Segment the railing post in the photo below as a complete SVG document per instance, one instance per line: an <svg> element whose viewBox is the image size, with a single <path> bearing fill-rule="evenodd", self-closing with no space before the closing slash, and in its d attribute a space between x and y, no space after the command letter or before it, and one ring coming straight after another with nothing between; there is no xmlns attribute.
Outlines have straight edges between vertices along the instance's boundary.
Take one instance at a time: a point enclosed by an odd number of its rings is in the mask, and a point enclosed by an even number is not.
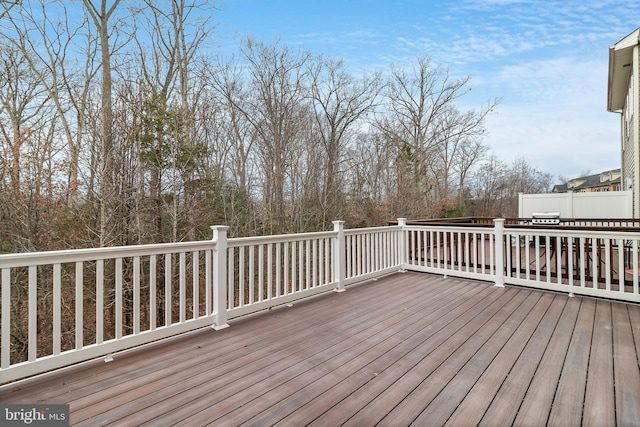
<svg viewBox="0 0 640 427"><path fill-rule="evenodd" d="M405 273L406 271L405 267L408 263L407 254L407 243L405 230L407 218L398 218L397 221L400 229L398 235L398 252L400 268L399 272Z"/></svg>
<svg viewBox="0 0 640 427"><path fill-rule="evenodd" d="M213 326L215 330L223 329L229 326L227 322L227 265L226 261L227 249L227 234L228 226L212 226L213 234L213 240L215 243L215 248L213 252L213 298L214 296L213 306L215 314L215 322Z"/></svg>
<svg viewBox="0 0 640 427"><path fill-rule="evenodd" d="M345 266L346 254L344 232L344 221L338 220L333 221L334 227L334 232L338 233L334 240L334 279L336 282L336 292L341 292L345 291L345 280L346 270Z"/></svg>
<svg viewBox="0 0 640 427"><path fill-rule="evenodd" d="M495 286L500 287L504 287L504 227L505 219L499 218L494 220L495 228L494 226L495 248Z"/></svg>

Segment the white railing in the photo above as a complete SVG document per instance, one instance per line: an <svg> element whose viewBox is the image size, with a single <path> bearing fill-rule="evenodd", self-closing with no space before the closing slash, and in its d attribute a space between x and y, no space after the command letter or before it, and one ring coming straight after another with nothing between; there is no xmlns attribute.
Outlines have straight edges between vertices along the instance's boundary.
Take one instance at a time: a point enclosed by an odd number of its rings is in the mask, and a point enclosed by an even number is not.
<svg viewBox="0 0 640 427"><path fill-rule="evenodd" d="M335 221L334 231L288 235L227 239L225 226L213 227L212 241L0 255L1 312L0 317L0 384L49 370L105 355L108 361L114 352L207 326L219 329L227 327L227 320L324 292L344 290L347 285L401 269L402 226L344 231L343 221Z"/></svg>
<svg viewBox="0 0 640 427"><path fill-rule="evenodd" d="M93 358L212 324L212 254L215 248L215 241L196 242L0 255L1 282L0 345L0 383Z"/></svg>
<svg viewBox="0 0 640 427"><path fill-rule="evenodd" d="M345 279L345 285L373 278L396 271L403 266L405 261L402 255L404 232L397 226L381 227L345 230L344 235L345 270L342 275Z"/></svg>
<svg viewBox="0 0 640 427"><path fill-rule="evenodd" d="M399 251L402 233L401 228L397 226L344 230L342 221L335 221L334 231L326 232L230 239L227 243L226 271L227 277L227 317L230 319L327 291L343 291L346 285L374 278L399 270L402 264Z"/></svg>
<svg viewBox="0 0 640 427"><path fill-rule="evenodd" d="M443 226L432 227L416 226L409 226L405 228L407 249L407 269L424 272L483 280L490 280L495 281L496 276L495 259L496 237L494 228L488 227L465 227Z"/></svg>
<svg viewBox="0 0 640 427"><path fill-rule="evenodd" d="M335 232L318 233L229 239L227 255L228 317L233 318L262 310L277 305L330 290L337 289L339 285L332 267L335 263L335 248L337 236Z"/></svg>
<svg viewBox="0 0 640 427"><path fill-rule="evenodd" d="M1 312L0 317L0 384L93 358L107 356L121 350L203 327L226 328L230 319L325 292L345 290L348 285L398 271L411 270L493 282L498 286L511 284L561 292L640 302L639 282L640 234L628 229L624 231L597 231L572 228L563 230L519 225L505 226L503 219L469 225L420 224L409 226L400 218L397 226L344 230L342 221L334 221L334 231L288 235L228 239L226 226L213 227L213 239L208 241L18 254L0 255Z"/></svg>
<svg viewBox="0 0 640 427"><path fill-rule="evenodd" d="M504 267L505 275L505 283L576 294L634 302L640 302L640 296L638 284L639 274L639 260L640 232L630 231L558 230L540 230L529 228L508 228L504 232L505 252Z"/></svg>
<svg viewBox="0 0 640 427"><path fill-rule="evenodd" d="M630 302L640 302L639 282L640 230L627 228L621 231L582 229L578 226L555 229L549 227L512 225L505 227L504 220L496 219L494 227L470 225L404 226L407 251L406 269L495 282L499 286L509 284L567 293L613 299ZM613 221L617 224L627 225L625 221Z"/></svg>

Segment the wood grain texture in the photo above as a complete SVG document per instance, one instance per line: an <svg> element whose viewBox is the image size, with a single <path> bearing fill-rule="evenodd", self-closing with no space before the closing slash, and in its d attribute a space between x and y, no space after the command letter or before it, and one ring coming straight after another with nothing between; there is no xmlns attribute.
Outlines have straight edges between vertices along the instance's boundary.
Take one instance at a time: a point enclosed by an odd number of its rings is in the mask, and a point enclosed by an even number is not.
<svg viewBox="0 0 640 427"><path fill-rule="evenodd" d="M487 283L416 273L402 273L347 288L346 292L328 294L234 321L222 331L207 329L118 354L113 362L94 361L0 388L0 403L69 403L71 425L209 425L282 426L395 425L640 425L640 306L602 300L575 298L514 287L498 288Z"/></svg>

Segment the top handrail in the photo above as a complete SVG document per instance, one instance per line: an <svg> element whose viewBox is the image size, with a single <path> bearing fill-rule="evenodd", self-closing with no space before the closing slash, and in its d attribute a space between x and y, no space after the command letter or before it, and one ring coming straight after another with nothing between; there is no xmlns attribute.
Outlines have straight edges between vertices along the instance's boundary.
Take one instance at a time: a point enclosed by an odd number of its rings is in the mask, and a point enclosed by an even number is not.
<svg viewBox="0 0 640 427"><path fill-rule="evenodd" d="M31 252L4 254L0 254L0 268L9 268L27 265L42 265L54 263L58 264L105 259L120 257L132 257L142 255L159 255L171 251L185 252L199 250L214 249L216 242L211 240L179 242L152 244L75 249L50 251Z"/></svg>
<svg viewBox="0 0 640 427"><path fill-rule="evenodd" d="M640 219L630 218L560 218L560 224L536 224L532 223L532 218L504 218L504 222L505 228L525 228L538 229L542 228L556 230L611 231L632 232L636 232L640 231ZM411 220L406 220L406 225L410 226L457 227L470 227L493 226L494 218L486 217L461 217L459 218L442 218ZM396 225L398 221L389 221L389 225Z"/></svg>

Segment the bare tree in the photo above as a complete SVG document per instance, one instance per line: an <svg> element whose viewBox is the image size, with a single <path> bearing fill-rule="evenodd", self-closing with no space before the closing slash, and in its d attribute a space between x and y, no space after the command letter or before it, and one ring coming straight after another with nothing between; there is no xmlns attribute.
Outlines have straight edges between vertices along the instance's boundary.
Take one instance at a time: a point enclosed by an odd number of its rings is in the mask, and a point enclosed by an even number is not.
<svg viewBox="0 0 640 427"><path fill-rule="evenodd" d="M110 6L107 0L100 0L99 5L95 5L91 0L83 0L83 3L97 30L100 44L102 81L101 86L101 124L100 147L100 165L99 169L100 181L100 224L99 237L100 247L108 244L112 237L109 228L109 224L112 220L109 204L115 195L114 177L115 161L113 157L113 103L112 99L113 93L111 57L112 47L110 41L111 29L109 21L122 0L114 0Z"/></svg>
<svg viewBox="0 0 640 427"><path fill-rule="evenodd" d="M20 4L8 18L16 35L5 39L22 52L32 70L40 78L40 83L46 90L57 111L57 115L68 146L68 176L67 195L74 199L78 197L79 152L83 141L88 99L93 79L98 72L94 64L95 38L89 31L86 35L86 55L84 65L81 69L74 69L68 59L72 45L78 38L80 29L86 26L86 17L75 26L71 25L67 8L64 2L47 2L41 1L28 4ZM77 51L72 53L75 58L81 57Z"/></svg>
<svg viewBox="0 0 640 427"><path fill-rule="evenodd" d="M286 230L286 204L285 193L291 157L291 148L299 135L306 109L304 84L306 71L304 67L310 57L310 53L294 51L287 47L276 44L269 46L248 38L241 46L241 51L247 62L247 70L250 77L251 95L240 107L245 119L249 121L258 141L264 182L263 195L267 219L267 229L271 232L281 232Z"/></svg>
<svg viewBox="0 0 640 427"><path fill-rule="evenodd" d="M436 154L446 152L447 144L458 143L468 137L472 137L482 132L483 119L498 101L490 102L488 106L477 111L460 114L455 106L458 99L466 93L466 88L469 78L451 79L448 72L438 67L433 67L429 58L421 57L414 68L407 70L392 68L386 91L388 112L383 112L376 122L376 126L395 147L398 152L399 178L399 190L405 199L414 200L417 209L424 209L428 204L429 199L438 200L436 182L433 174L427 174L429 168L436 171L444 166L448 167L452 158L448 153L443 157L449 159L447 165L438 162ZM450 186L446 183L444 191ZM407 173L410 177L404 178Z"/></svg>
<svg viewBox="0 0 640 427"><path fill-rule="evenodd" d="M38 128L47 108L47 92L41 83L38 75L34 74L24 53L14 47L7 46L0 51L0 66L2 78L0 85L0 102L5 119L0 129L6 149L5 165L10 181L10 187L16 194L20 192L21 182L21 169L23 148L29 141L29 134Z"/></svg>
<svg viewBox="0 0 640 427"><path fill-rule="evenodd" d="M71 224L71 216L83 214L84 244L110 245L199 238L209 224L224 222L241 234L327 229L330 220L343 217L352 225L377 225L397 216L424 217L438 214L438 203L467 207L469 212L511 213L514 193L541 187L546 177L525 163L507 164L487 155L488 149L483 143L486 116L498 101L492 101L476 110L464 111L458 102L468 89L469 78L452 78L447 70L422 57L409 68L392 67L385 81L377 74L354 76L343 60L316 56L278 43L266 44L249 38L241 42L236 56L211 60L205 56L213 27L210 0L84 0L75 4L56 0L24 1L0 6L2 25L0 52L0 115L2 119L0 146L1 209L10 210L17 224L25 219L14 214L22 209L4 202L11 192L22 195L27 187L55 205L61 192L66 192L66 209L57 210L57 217L70 220L56 224L74 247L81 241ZM65 184L57 189L52 167L69 175Z"/></svg>
<svg viewBox="0 0 640 427"><path fill-rule="evenodd" d="M551 186L552 178L551 174L543 172L529 164L524 158L520 157L515 159L510 165L509 176L507 182L507 186L509 197L506 209L507 215L515 217L518 215L518 193L545 193L549 191Z"/></svg>
<svg viewBox="0 0 640 427"><path fill-rule="evenodd" d="M489 148L476 138L464 139L460 149L460 151L452 166L458 177L458 205L464 208L465 200L467 193L467 180L471 172L485 157L489 150Z"/></svg>
<svg viewBox="0 0 640 427"><path fill-rule="evenodd" d="M245 118L244 112L250 109L246 102L250 95L241 65L235 59L227 60L218 58L214 68L205 67L206 79L212 90L211 96L206 102L210 104L214 99L221 107L221 116L217 116L217 122L223 126L224 137L213 139L224 143L215 147L215 151L224 155L221 159L222 163L227 163L230 174L240 189L248 194L251 190L249 173L250 163L250 157L253 151L256 133L252 129L251 122Z"/></svg>
<svg viewBox="0 0 640 427"><path fill-rule="evenodd" d="M60 183L56 177L58 172L54 164L60 157L61 148L56 137L58 119L55 109L50 102L46 89L41 85L39 75L32 70L23 52L11 45L3 45L0 49L0 126L0 214L3 219L0 223L0 245L4 250L27 251L46 249L50 246L49 234L45 233L58 210L53 206L60 195L56 188L60 188Z"/></svg>
<svg viewBox="0 0 640 427"><path fill-rule="evenodd" d="M470 187L472 200L471 202L472 208L471 214L478 216L512 217L518 216L518 194L522 192L527 193L541 193L549 191L552 176L533 167L523 158L515 159L510 165L500 160L493 154L475 171Z"/></svg>
<svg viewBox="0 0 640 427"><path fill-rule="evenodd" d="M0 20L4 18L10 12L12 8L20 4L22 2L19 0L5 0L1 2L0 3Z"/></svg>
<svg viewBox="0 0 640 427"><path fill-rule="evenodd" d="M384 135L374 129L364 132L360 132L357 136L354 144L349 147L347 158L347 173L348 179L345 190L349 196L344 219L351 226L371 226L383 223L389 219L405 215L404 206L396 202L395 186L397 181L395 165L395 151L389 144Z"/></svg>
<svg viewBox="0 0 640 427"><path fill-rule="evenodd" d="M207 34L212 32L210 8L207 1L196 1L176 0L156 1L144 0L145 7L143 12L137 14L137 32L143 36L133 36L138 50L131 58L139 64L142 96L146 98L141 105L155 109L157 114L164 109L165 119L180 120L180 135L175 134L168 139L174 143L180 142L181 146L167 145L167 156L176 159L184 157L189 149L193 152L201 151L194 137L194 120L187 120L193 117L189 99L192 93L189 86L193 60L206 39ZM171 214L171 240L178 239L178 223L188 223L190 237L194 238L195 224L191 215L185 215L191 210L190 205L196 202L192 192L185 192L185 188L193 188L195 168L178 168L170 162L164 165L146 162L151 172L150 192L155 205L156 235L162 239L162 219L168 209ZM165 206L163 180L168 186L167 191L173 195L170 206ZM168 128L177 129L169 123L163 123ZM156 133L157 138L161 138L160 134ZM156 141L157 148L161 141Z"/></svg>
<svg viewBox="0 0 640 427"><path fill-rule="evenodd" d="M361 80L357 80L350 73L342 60L328 59L318 57L311 68L311 94L314 104L314 117L317 124L317 130L324 151L322 196L321 205L323 209L321 226L328 227L328 221L341 217L341 190L343 186L341 179L341 165L345 147L354 133L359 120L375 107L380 89L380 77L377 73L370 77L364 76Z"/></svg>
<svg viewBox="0 0 640 427"><path fill-rule="evenodd" d="M479 141L485 132L483 122L490 109L485 109L478 112L474 111L468 111L463 114L452 104L443 109L442 113L436 120L435 142L427 158L428 163L432 172L431 179L437 189L436 194L437 200L444 200L452 198L456 191L460 191L464 184L464 180L468 171L477 161L481 159L486 149ZM452 175L457 172L457 178ZM458 187L453 189L452 185Z"/></svg>
<svg viewBox="0 0 640 427"><path fill-rule="evenodd" d="M492 155L474 172L471 185L471 196L473 201L471 210L473 215L482 216L495 216L500 217L505 214L504 201L508 194L507 182L508 170L508 165L499 159L494 155Z"/></svg>

